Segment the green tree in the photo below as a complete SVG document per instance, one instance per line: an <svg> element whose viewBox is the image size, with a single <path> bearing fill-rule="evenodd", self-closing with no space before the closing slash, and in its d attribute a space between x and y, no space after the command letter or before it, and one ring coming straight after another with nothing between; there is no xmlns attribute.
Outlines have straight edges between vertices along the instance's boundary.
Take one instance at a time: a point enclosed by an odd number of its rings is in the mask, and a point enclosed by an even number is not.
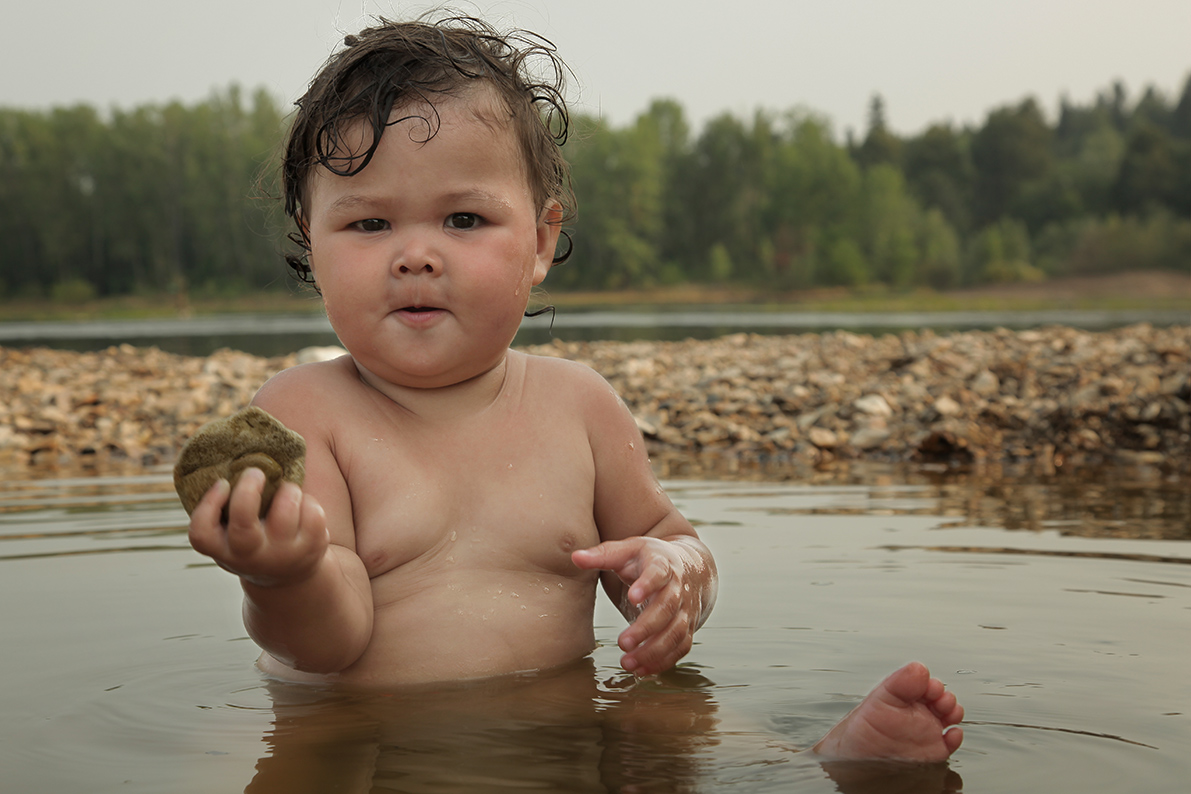
<svg viewBox="0 0 1191 794"><path fill-rule="evenodd" d="M908 188L923 207L937 208L955 229L967 230L971 223L971 207L975 177L975 170L970 153L970 136L954 129L951 125L934 124L919 136L906 140L903 153L904 171Z"/></svg>
<svg viewBox="0 0 1191 794"><path fill-rule="evenodd" d="M875 279L900 289L908 287L915 283L920 256L918 244L920 212L918 205L907 192L901 172L891 165L879 165L868 170L865 175L863 193L865 202L864 215L866 247L872 273Z"/></svg>
<svg viewBox="0 0 1191 794"><path fill-rule="evenodd" d="M1112 199L1117 210L1125 214L1138 213L1160 206L1169 206L1175 202L1179 184L1177 157L1170 136L1164 129L1148 123L1142 123L1137 126L1129 136L1112 191Z"/></svg>
<svg viewBox="0 0 1191 794"><path fill-rule="evenodd" d="M982 229L972 240L968 256L969 272L976 283L1001 283L1041 280L1045 275L1030 263L1030 243L1028 231L1022 222L1010 219L1004 219Z"/></svg>
<svg viewBox="0 0 1191 794"><path fill-rule="evenodd" d="M1022 196L1028 184L1045 176L1054 162L1051 148L1052 134L1036 102L1028 98L1016 107L999 109L990 113L984 126L974 133L971 146L972 160L976 170L973 216L978 225L986 225L1012 213L1015 204Z"/></svg>
<svg viewBox="0 0 1191 794"><path fill-rule="evenodd" d="M1172 111L1170 123L1172 134L1181 138L1191 140L1191 73L1189 73L1185 81L1178 100Z"/></svg>
<svg viewBox="0 0 1191 794"><path fill-rule="evenodd" d="M940 210L932 207L923 216L920 228L919 244L920 256L915 283L928 285L936 289L945 289L957 286L962 278L962 267L961 246L959 236Z"/></svg>
<svg viewBox="0 0 1191 794"><path fill-rule="evenodd" d="M884 100L878 93L871 98L868 114L868 124L866 137L855 152L855 157L862 167L868 168L878 165L886 165L899 166L901 161L902 141L890 131L887 125Z"/></svg>
<svg viewBox="0 0 1191 794"><path fill-rule="evenodd" d="M685 212L672 212L668 251L683 264L689 277L699 281L711 280L711 250L715 245L723 246L740 277L749 278L756 276L761 255L769 236L762 220L769 198L766 185L768 166L772 161L777 138L771 120L764 114L757 114L751 127L732 115L724 114L709 121L690 149L676 159L670 190L685 206Z"/></svg>
<svg viewBox="0 0 1191 794"><path fill-rule="evenodd" d="M775 145L765 181L767 200L763 219L769 242L766 264L768 275L785 287L805 287L820 283L863 283L869 280L868 264L864 256L853 257L851 249L837 245L839 240L850 240L858 245L863 227L862 178L860 170L846 151L832 140L830 128L826 121L812 114L793 112L786 115Z"/></svg>
<svg viewBox="0 0 1191 794"><path fill-rule="evenodd" d="M574 117L575 133L568 148L579 211L575 229L575 253L567 267L560 270L552 282L560 286L608 289L657 284L664 276L660 252L664 229L667 147L682 144L684 123L673 103L659 103L638 118L632 127L613 131L605 121L588 117Z"/></svg>

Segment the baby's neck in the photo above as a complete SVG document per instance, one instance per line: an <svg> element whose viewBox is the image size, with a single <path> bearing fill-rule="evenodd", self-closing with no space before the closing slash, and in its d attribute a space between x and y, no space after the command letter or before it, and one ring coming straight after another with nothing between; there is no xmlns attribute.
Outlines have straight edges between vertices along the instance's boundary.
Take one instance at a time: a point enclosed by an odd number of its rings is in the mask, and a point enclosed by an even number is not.
<svg viewBox="0 0 1191 794"><path fill-rule="evenodd" d="M516 355L507 350L505 356L492 368L464 381L435 388L418 388L393 383L380 378L356 362L355 366L360 375L361 381L402 410L411 415L430 422L455 420L460 418L477 414L489 408L498 400L505 389L509 374L510 359Z"/></svg>

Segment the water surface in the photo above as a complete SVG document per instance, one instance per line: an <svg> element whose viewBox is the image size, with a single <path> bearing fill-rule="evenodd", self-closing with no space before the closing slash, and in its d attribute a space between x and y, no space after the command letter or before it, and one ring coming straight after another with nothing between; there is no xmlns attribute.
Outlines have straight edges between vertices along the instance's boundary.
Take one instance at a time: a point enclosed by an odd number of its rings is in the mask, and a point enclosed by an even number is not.
<svg viewBox="0 0 1191 794"><path fill-rule="evenodd" d="M561 307L555 314L525 319L514 343L522 346L552 341L635 340L670 341L689 338L710 339L739 331L766 335L841 330L873 334L927 328L942 332L1002 327L1020 329L1059 324L1090 330L1103 330L1141 322L1163 325L1191 323L1191 312L1172 310L1080 310L920 312L820 312L794 311L775 307L706 305L669 307L631 307L615 310L589 310ZM266 315L244 314L191 318L62 322L0 322L0 345L19 347L44 346L82 351L99 350L118 343L153 344L169 352L190 355L206 355L225 346L263 356L284 355L303 347L339 344L325 316L316 313L301 315Z"/></svg>
<svg viewBox="0 0 1191 794"><path fill-rule="evenodd" d="M1191 623L1191 507L1186 486L1154 471L1114 472L1104 477L1011 479L917 470L784 481L674 480L665 484L717 556L722 578L720 602L684 666L673 675L638 682L618 671L614 641L623 621L602 599L595 619L601 646L586 663L550 674L367 696L268 685L252 667L257 651L243 632L236 581L188 548L182 514L165 471L68 477L11 472L0 482L0 675L0 760L5 792L227 792L366 791L912 791L1183 792L1191 770L1191 680L1186 673ZM887 672L909 659L921 659L955 691L969 712L964 746L946 766L833 769L797 749L809 747Z"/></svg>

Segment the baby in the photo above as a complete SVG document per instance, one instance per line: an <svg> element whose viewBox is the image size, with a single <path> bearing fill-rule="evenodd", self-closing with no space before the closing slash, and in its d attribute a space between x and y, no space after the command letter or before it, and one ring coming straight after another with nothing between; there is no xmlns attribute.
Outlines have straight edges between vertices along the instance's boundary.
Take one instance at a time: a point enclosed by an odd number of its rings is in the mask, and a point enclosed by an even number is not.
<svg viewBox="0 0 1191 794"><path fill-rule="evenodd" d="M290 264L319 289L331 323L349 356L285 370L263 386L253 402L306 440L305 482L282 484L264 518L258 518L265 475L249 467L232 487L220 479L193 509L191 545L241 579L246 630L264 651L259 663L266 673L282 679L380 687L495 676L562 665L587 655L595 645L593 618L596 578L631 623L618 638L623 669L642 676L667 670L686 654L716 600L716 571L710 552L657 484L635 421L603 378L577 363L509 350L533 288L555 264L561 224L572 212L567 167L558 148L567 126L561 92L563 68L547 44L527 35L502 36L476 19L436 23L384 23L347 38L299 101L283 162L285 200L304 253ZM958 705L919 665L910 688L882 684L880 711L926 713L934 757L945 758L957 744ZM824 752L843 757L874 755L840 741L875 723L852 714L825 739ZM549 66L545 82L529 77L533 60Z"/></svg>

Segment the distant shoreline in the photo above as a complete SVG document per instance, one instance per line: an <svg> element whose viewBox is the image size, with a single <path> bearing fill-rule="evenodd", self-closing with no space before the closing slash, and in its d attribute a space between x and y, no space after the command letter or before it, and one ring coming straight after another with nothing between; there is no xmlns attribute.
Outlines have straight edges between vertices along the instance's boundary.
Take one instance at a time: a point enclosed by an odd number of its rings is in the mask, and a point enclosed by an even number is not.
<svg viewBox="0 0 1191 794"><path fill-rule="evenodd" d="M817 465L839 461L934 461L951 465L1025 463L1047 470L1126 463L1191 474L1191 323L1161 328L1143 324L1094 333L1061 326L1019 331L1003 329L938 334L929 330L875 336L845 332L772 336L741 333L707 341L655 342L556 342L524 348L529 352L583 361L605 376L626 400L655 457L694 460L705 454L747 463ZM0 348L0 463L19 466L133 464L150 467L170 464L182 443L203 423L241 409L269 376L297 362L297 355L264 358L226 349L198 358L126 345L93 352Z"/></svg>
<svg viewBox="0 0 1191 794"><path fill-rule="evenodd" d="M1041 311L1045 310L1100 311L1152 310L1191 312L1191 273L1149 271L986 286L941 292L927 289L899 292L877 287L857 290L829 288L784 292L730 285L687 284L644 290L620 290L601 292L556 292L549 290L549 279L535 292L534 305L552 304L564 309L613 310L629 307L738 306L743 310L780 309L810 312L904 312ZM313 290L288 283L270 291L223 298L182 295L123 296L67 305L27 299L0 300L0 323L97 321L201 317L239 313L320 315L322 305Z"/></svg>

